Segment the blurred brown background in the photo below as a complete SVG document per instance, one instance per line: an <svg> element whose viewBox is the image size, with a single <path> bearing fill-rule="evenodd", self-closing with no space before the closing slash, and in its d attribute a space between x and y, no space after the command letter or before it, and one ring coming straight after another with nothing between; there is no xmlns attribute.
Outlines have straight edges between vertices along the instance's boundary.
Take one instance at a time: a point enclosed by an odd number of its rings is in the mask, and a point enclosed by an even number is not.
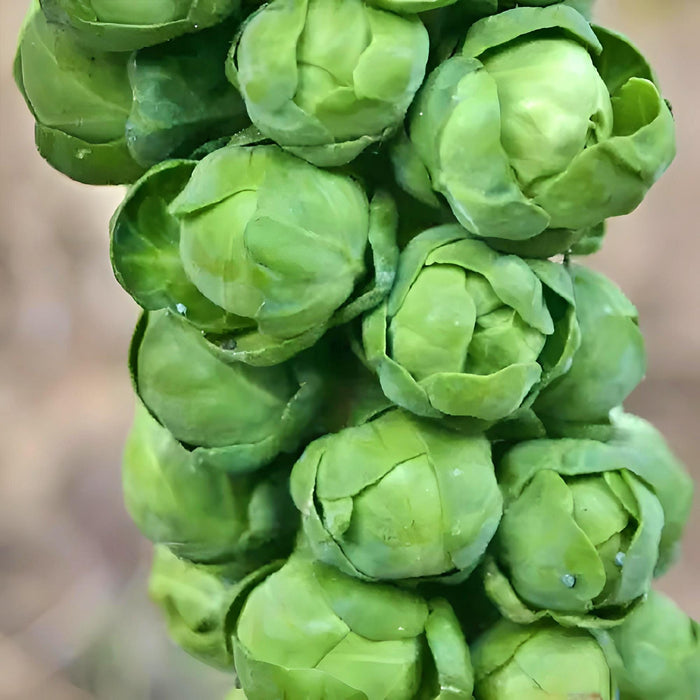
<svg viewBox="0 0 700 700"><path fill-rule="evenodd" d="M32 121L12 83L10 71L16 35L29 0L0 0L0 440L0 697L4 700L181 700L222 697L230 678L202 667L169 644L161 622L147 600L145 580L149 549L127 518L121 501L120 456L133 405L126 365L127 344L138 310L113 279L108 258L107 222L121 195L120 189L83 187L52 171L34 151ZM696 77L700 61L700 3L696 0L599 0L598 20L633 37L655 64L667 96L673 103L679 131L679 157L637 212L612 224L604 251L589 261L613 278L639 307L650 358L648 377L626 406L657 424L700 482L700 280L700 240L696 214L700 200L700 86ZM696 501L692 520L686 535L684 560L659 584L696 618L700 618L700 501Z"/></svg>

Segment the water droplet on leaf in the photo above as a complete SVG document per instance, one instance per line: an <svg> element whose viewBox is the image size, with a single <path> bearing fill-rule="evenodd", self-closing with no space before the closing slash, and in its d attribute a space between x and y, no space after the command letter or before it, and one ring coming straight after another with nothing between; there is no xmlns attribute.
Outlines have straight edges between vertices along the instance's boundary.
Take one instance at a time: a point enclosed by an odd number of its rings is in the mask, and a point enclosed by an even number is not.
<svg viewBox="0 0 700 700"><path fill-rule="evenodd" d="M564 574L561 578L562 583L569 588L573 588L576 584L576 577L571 574Z"/></svg>

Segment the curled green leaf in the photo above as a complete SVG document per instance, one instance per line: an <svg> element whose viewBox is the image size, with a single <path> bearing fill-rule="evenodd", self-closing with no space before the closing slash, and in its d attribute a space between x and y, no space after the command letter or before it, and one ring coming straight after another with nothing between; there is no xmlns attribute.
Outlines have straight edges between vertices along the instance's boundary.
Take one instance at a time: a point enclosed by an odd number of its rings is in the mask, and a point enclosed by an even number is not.
<svg viewBox="0 0 700 700"><path fill-rule="evenodd" d="M78 40L87 46L114 52L124 52L166 42L178 36L217 24L240 9L240 0L130 0L115 2L111 0L41 0L42 9L51 22L61 24L69 28Z"/></svg>
<svg viewBox="0 0 700 700"><path fill-rule="evenodd" d="M250 125L243 101L237 90L228 82L225 72L225 61L232 35L236 28L235 23L225 22L213 28L134 52L129 59L128 72L133 101L126 125L126 137L129 151L139 164L148 167L170 158L188 157L205 143L232 136Z"/></svg>
<svg viewBox="0 0 700 700"><path fill-rule="evenodd" d="M606 655L608 662L619 685L621 700L655 700L660 697L669 700L687 700L700 696L700 625L689 617L671 600L662 594L652 591L646 601L636 609L622 625L614 629L594 632Z"/></svg>
<svg viewBox="0 0 700 700"><path fill-rule="evenodd" d="M176 315L165 311L144 315L135 332L131 350L131 370L136 392L150 412L182 443L190 447L196 460L231 473L243 473L265 466L281 452L290 452L296 449L310 433L322 398L323 379L315 359L308 356L270 367L254 367L241 363L226 363L212 353L201 333Z"/></svg>
<svg viewBox="0 0 700 700"><path fill-rule="evenodd" d="M228 571L242 577L269 560L286 555L290 551L298 520L288 490L290 458L281 458L256 474L229 475L199 459L195 451L183 445L139 404L125 448L122 476L125 506L142 533L155 544L166 546L178 557L201 563L228 563Z"/></svg>
<svg viewBox="0 0 700 700"><path fill-rule="evenodd" d="M97 185L121 184L135 181L145 169L132 158L127 146L125 128L132 100L127 74L128 55L87 49L80 45L66 28L49 23L42 13L37 0L31 5L21 32L14 63L14 78L36 121L35 138L39 152L55 169L80 182Z"/></svg>
<svg viewBox="0 0 700 700"><path fill-rule="evenodd" d="M160 608L165 619L170 637L185 651L204 663L223 670L233 671L233 656L228 645L225 623L227 613L235 594L235 589L239 574L225 565L202 565L179 559L163 545L154 548L154 556L149 579L149 596Z"/></svg>
<svg viewBox="0 0 700 700"><path fill-rule="evenodd" d="M573 283L577 319L581 332L581 344L573 357L569 370L545 388L532 407L553 434L563 435L578 424L605 423L611 410L622 404L643 378L646 372L646 355L643 336L639 328L637 310L617 286L601 274L573 264L569 269Z"/></svg>

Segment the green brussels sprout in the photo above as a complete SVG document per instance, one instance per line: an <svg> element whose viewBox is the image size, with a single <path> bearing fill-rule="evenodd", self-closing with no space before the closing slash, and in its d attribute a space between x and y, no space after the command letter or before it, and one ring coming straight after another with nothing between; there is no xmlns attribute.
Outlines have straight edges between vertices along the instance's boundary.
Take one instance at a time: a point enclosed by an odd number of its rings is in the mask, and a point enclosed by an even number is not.
<svg viewBox="0 0 700 700"><path fill-rule="evenodd" d="M273 146L233 147L216 150L197 164L192 161L169 161L154 167L134 186L112 220L112 256L116 277L141 306L150 310L169 308L197 327L214 335L212 349L224 358L259 365L277 364L314 344L330 327L350 320L385 297L393 281L398 251L395 240L396 214L392 199L380 192L369 203L362 187L348 176L321 170Z"/></svg>
<svg viewBox="0 0 700 700"><path fill-rule="evenodd" d="M215 563L235 559L240 579L268 560L290 553L299 518L289 495L290 460L279 460L261 473L231 476L200 461L196 452L182 445L139 404L125 450L123 465L123 489L126 508L141 532L154 543L167 545L177 556L201 563Z"/></svg>
<svg viewBox="0 0 700 700"><path fill-rule="evenodd" d="M384 413L359 426L320 438L308 446L292 470L291 491L295 504L302 514L304 531L315 557L356 577L372 580L410 579L442 576L452 580L463 580L476 567L497 528L502 508L502 499L496 481L489 442L483 435L467 436L396 409Z"/></svg>
<svg viewBox="0 0 700 700"><path fill-rule="evenodd" d="M409 141L415 153L394 156L405 161L401 169L411 175L414 196L430 201L438 193L444 196L461 224L496 247L507 242L509 252L530 256L547 256L567 250L606 218L632 212L675 156L675 132L671 111L660 95L647 62L625 38L604 29L595 29L574 9L560 4L549 7L520 7L477 21L469 30L460 51L439 65L429 76L409 112Z"/></svg>
<svg viewBox="0 0 700 700"><path fill-rule="evenodd" d="M242 98L238 92L227 80L224 67L227 53L235 27L227 22L214 28L173 40L164 44L134 52L128 61L128 75L133 97L133 103L126 124L127 146L134 159L143 166L149 167L168 158L187 157L204 143L235 134L250 125Z"/></svg>
<svg viewBox="0 0 700 700"><path fill-rule="evenodd" d="M164 546L156 546L154 550L154 556L149 581L149 596L161 608L171 637L182 649L204 663L225 670L233 670L233 657L228 645L225 623L226 615L234 597L237 580L235 571L231 573L225 565L199 565L178 558Z"/></svg>
<svg viewBox="0 0 700 700"><path fill-rule="evenodd" d="M280 569L268 576L253 576L243 584L231 610L232 645L240 683L249 700L330 700L471 700L473 680L469 651L451 607L441 599L428 601L414 593L387 585L363 582L297 553Z"/></svg>
<svg viewBox="0 0 700 700"><path fill-rule="evenodd" d="M227 363L210 352L201 333L177 316L167 311L145 314L135 331L131 352L131 371L137 394L151 413L180 442L188 446L196 461L232 473L244 473L268 464L280 453L294 451L308 435L321 403L323 387L322 377L312 357L296 358L290 362L270 367L254 367L239 362Z"/></svg>
<svg viewBox="0 0 700 700"><path fill-rule="evenodd" d="M522 259L497 253L480 240L473 239L457 224L433 228L414 238L401 254L396 282L387 301L365 316L363 323L363 347L368 362L377 372L384 392L393 402L414 413L427 417L460 416L485 426L513 415L529 406L541 388L566 371L579 342L571 280L564 265L548 261Z"/></svg>
<svg viewBox="0 0 700 700"><path fill-rule="evenodd" d="M240 9L240 0L41 0L42 8L49 21L66 25L83 44L106 51L128 51L165 42L178 36L217 24Z"/></svg>
<svg viewBox="0 0 700 700"><path fill-rule="evenodd" d="M145 170L130 154L126 144L125 125L133 101L127 74L128 55L87 50L79 45L65 28L47 22L36 0L31 6L20 34L14 65L15 81L36 121L35 138L38 150L53 168L82 183L100 185L134 182Z"/></svg>
<svg viewBox="0 0 700 700"><path fill-rule="evenodd" d="M700 697L700 624L692 620L668 598L659 593L652 591L646 601L636 609L622 625L610 630L598 630L594 632L607 658L620 689L620 700L693 700Z"/></svg>
<svg viewBox="0 0 700 700"><path fill-rule="evenodd" d="M644 377L646 370L646 355L643 336L638 326L637 310L616 285L601 274L573 264L569 269L573 280L576 314L581 332L581 343L567 372L559 377L543 390L534 403L533 409L544 422L551 434L566 435L568 425L606 423L611 410L621 404Z"/></svg>
<svg viewBox="0 0 700 700"><path fill-rule="evenodd" d="M616 689L605 656L594 638L586 631L562 628L554 625L539 625L520 626L503 619L480 637L472 648L476 691L475 696L480 700L552 700L556 698L567 699L614 700Z"/></svg>
<svg viewBox="0 0 700 700"><path fill-rule="evenodd" d="M384 139L400 124L424 77L429 45L427 30L419 19L406 17L367 6L362 0L273 0L251 16L244 26L239 42L233 47L227 66L231 80L241 89L251 119L261 132L289 151L317 165L334 166L349 162L371 144ZM270 37L274 37L274 50L270 50Z"/></svg>
<svg viewBox="0 0 700 700"><path fill-rule="evenodd" d="M494 540L493 556L485 564L485 584L487 592L504 616L521 625L550 616L563 625L586 627L618 625L648 592L659 555L659 545L664 523L664 511L654 491L637 471L634 452L593 440L547 439L520 443L506 452L498 465L499 481L504 498L503 517Z"/></svg>
<svg viewBox="0 0 700 700"><path fill-rule="evenodd" d="M639 417L618 410L611 413L613 434L608 444L624 454L628 464L628 468L652 487L662 506L664 513L664 524L659 547L659 560L654 574L659 577L676 561L680 553L680 542L691 511L693 494L693 481L682 463L674 456L663 437L650 423Z"/></svg>

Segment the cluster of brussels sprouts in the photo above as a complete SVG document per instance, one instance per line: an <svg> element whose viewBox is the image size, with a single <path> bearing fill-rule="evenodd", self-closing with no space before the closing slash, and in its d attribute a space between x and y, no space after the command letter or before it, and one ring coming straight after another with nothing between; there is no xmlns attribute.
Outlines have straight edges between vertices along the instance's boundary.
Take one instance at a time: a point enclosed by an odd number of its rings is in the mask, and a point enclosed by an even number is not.
<svg viewBox="0 0 700 700"><path fill-rule="evenodd" d="M275 0L254 9L234 0L33 0L22 31L15 66L16 80L36 120L36 145L53 167L84 183L132 185L110 226L116 278L144 310L131 346L130 365L138 406L124 461L124 498L133 520L156 547L150 594L163 608L173 639L194 656L237 675L231 700L478 700L568 698L692 700L700 696L700 627L649 586L674 562L690 508L692 483L659 434L648 422L624 412L621 405L645 375L645 349L634 306L611 281L569 259L599 249L606 219L632 211L674 158L674 121L648 62L625 37L590 23L591 0Z"/></svg>

